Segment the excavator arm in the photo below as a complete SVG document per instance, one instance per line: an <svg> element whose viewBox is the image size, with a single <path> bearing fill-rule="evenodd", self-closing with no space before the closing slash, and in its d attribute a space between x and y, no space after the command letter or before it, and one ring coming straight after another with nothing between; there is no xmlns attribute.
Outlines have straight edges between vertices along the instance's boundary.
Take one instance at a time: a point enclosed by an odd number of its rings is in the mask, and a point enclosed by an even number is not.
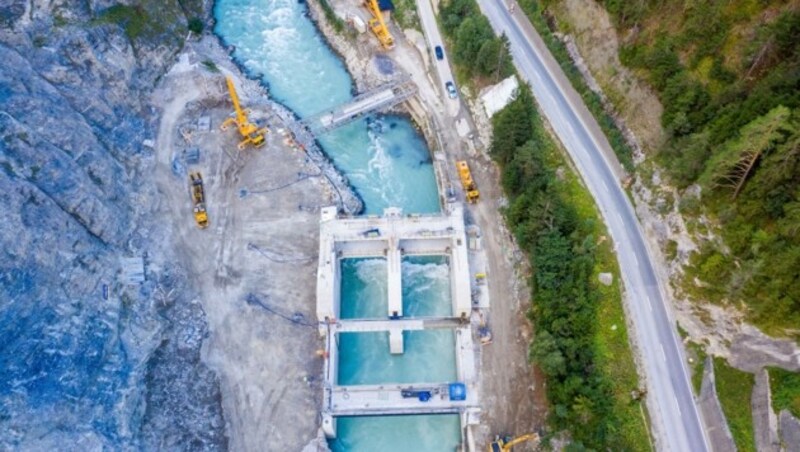
<svg viewBox="0 0 800 452"><path fill-rule="evenodd" d="M512 439L509 437L497 437L488 447L489 452L510 452L514 446L521 444L528 441L539 441L539 435L536 433L529 433Z"/></svg>
<svg viewBox="0 0 800 452"><path fill-rule="evenodd" d="M534 440L532 441L538 440L538 435L534 433L523 435L518 437L503 445L503 451L509 451L516 445L529 441Z"/></svg>

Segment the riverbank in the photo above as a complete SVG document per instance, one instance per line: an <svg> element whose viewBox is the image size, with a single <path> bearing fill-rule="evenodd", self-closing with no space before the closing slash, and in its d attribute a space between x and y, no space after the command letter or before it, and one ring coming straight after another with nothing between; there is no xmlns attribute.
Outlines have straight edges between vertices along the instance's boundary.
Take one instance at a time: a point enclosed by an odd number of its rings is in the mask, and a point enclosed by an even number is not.
<svg viewBox="0 0 800 452"><path fill-rule="evenodd" d="M460 187L453 165L456 159L469 159L473 174L481 190L481 200L476 206L469 206L465 215L467 221L480 227L481 242L485 253L485 265L491 310L483 319L492 329L494 343L481 348L480 376L482 413L480 428L474 431L474 443L482 448L499 432L525 433L520 429L539 429L544 423L546 404L541 377L535 373L527 363L527 344L531 336L530 326L521 311L529 302L525 281L528 275L520 252L497 212L505 202L499 183L499 173L496 166L483 152L481 142L462 137L457 133L456 119L445 110L443 94L436 86L434 73L424 40L416 31L406 30L403 34L395 36L396 49L384 55L410 75L418 88L417 109L426 115L421 124L432 153L439 183L443 194L450 188ZM368 33L349 41L333 35L326 36L334 30L324 24L325 19L318 10L316 19L327 39L337 43L342 54L361 52L368 47L375 54L383 55L378 49L374 36ZM350 68L350 72L359 78L360 69ZM488 136L490 131L478 130L479 135ZM352 6L350 2L342 1L345 9ZM340 2L333 2L334 10ZM359 48L347 50L347 46ZM372 55L366 54L367 61Z"/></svg>
<svg viewBox="0 0 800 452"><path fill-rule="evenodd" d="M156 177L162 200L155 217L169 227L178 258L189 270L189 284L199 292L195 301L203 306L210 330L203 346L203 360L219 375L223 410L232 450L285 450L287 444L315 443L318 421L321 361L315 353L322 345L315 328L288 319L313 319L315 300L314 286L319 206L333 204L337 198L333 185L322 175L315 159L292 145L282 120L284 109L268 99L259 83L246 79L213 36L205 36L201 40L187 42L174 65L153 94L153 104L162 109L156 142ZM266 121L270 127L264 147L239 151L236 147L239 137L235 130L219 131L219 126L232 110L223 75L232 75L243 105L251 109L251 120ZM202 172L211 226L199 231L192 221L186 193L186 171ZM182 157L184 149L196 148L200 155L198 163L186 162Z"/></svg>

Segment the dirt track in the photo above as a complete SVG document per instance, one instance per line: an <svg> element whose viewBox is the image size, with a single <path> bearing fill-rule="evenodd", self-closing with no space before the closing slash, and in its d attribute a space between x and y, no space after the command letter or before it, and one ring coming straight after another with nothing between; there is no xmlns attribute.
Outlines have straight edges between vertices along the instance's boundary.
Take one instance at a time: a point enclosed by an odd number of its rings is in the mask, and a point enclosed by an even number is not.
<svg viewBox="0 0 800 452"><path fill-rule="evenodd" d="M269 133L264 148L237 151L238 133L232 129L222 133L218 127L231 109L221 74L209 72L196 62L203 59L193 56L166 77L156 94L164 108L156 146L158 187L163 197L158 214L173 229L174 245L181 265L189 270L191 282L206 313L211 333L203 348L203 359L220 375L223 406L232 450L286 450L285 444L295 444L298 450L315 436L318 426L321 362L315 353L321 346L314 319L318 217L318 207L327 203L324 183L318 178L297 175L316 173L302 154L286 145L278 129ZM192 218L187 172L202 171L210 221L208 229L199 231ZM215 42L207 38L204 45L196 44L194 48L210 52L217 65L238 73ZM174 155L191 146L200 148L201 163L175 169ZM185 140L179 131L196 129L197 120L204 115L210 118L210 131L192 130L190 143ZM308 319L313 327L302 325ZM185 52L192 56L191 46Z"/></svg>

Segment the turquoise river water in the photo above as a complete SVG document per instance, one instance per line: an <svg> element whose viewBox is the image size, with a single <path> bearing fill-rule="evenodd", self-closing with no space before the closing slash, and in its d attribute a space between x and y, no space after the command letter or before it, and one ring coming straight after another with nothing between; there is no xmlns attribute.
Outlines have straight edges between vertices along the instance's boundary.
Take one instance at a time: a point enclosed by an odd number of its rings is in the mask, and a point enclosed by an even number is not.
<svg viewBox="0 0 800 452"><path fill-rule="evenodd" d="M307 5L296 0L217 0L215 6L216 32L226 44L235 46L234 57L251 75L259 77L269 88L271 95L302 118L334 107L352 98L353 83L342 62L329 48L307 15ZM429 152L423 139L407 118L389 115L354 122L318 138L326 153L345 174L365 203L365 214L380 213L388 206L402 207L406 213L431 213L440 211L436 182ZM449 331L405 332L405 353L400 356L390 356L387 333L353 333L340 335L339 384L356 384L454 381L456 377L453 333ZM459 418L455 415L360 417L338 419L338 439L330 443L332 450L360 452L453 451L460 442ZM405 258L402 264L404 308L407 317L443 316L450 313L448 265L444 257ZM347 318L386 318L386 262L379 259L347 259L342 262L342 317Z"/></svg>

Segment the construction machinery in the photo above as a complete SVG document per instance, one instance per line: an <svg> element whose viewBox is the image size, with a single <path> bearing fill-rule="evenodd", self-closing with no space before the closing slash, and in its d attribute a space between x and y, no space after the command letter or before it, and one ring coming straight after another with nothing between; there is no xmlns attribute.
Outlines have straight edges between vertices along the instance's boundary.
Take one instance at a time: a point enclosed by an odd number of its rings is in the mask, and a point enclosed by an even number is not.
<svg viewBox="0 0 800 452"><path fill-rule="evenodd" d="M208 217L205 205L204 189L202 177L199 172L190 173L190 186L193 204L193 214L198 227L204 230L208 225Z"/></svg>
<svg viewBox="0 0 800 452"><path fill-rule="evenodd" d="M474 182L467 162L465 161L457 161L457 167L462 185L465 192L466 200L470 203L476 203L479 198L479 192Z"/></svg>
<svg viewBox="0 0 800 452"><path fill-rule="evenodd" d="M260 128L248 120L247 113L241 108L239 100L232 78L227 75L226 79L228 90L234 106L234 117L230 117L225 120L221 126L222 131L226 130L230 125L235 124L243 139L238 145L239 150L244 149L249 143L256 147L261 147L265 142L264 134L268 132L267 128Z"/></svg>
<svg viewBox="0 0 800 452"><path fill-rule="evenodd" d="M373 17L369 19L369 27L376 36L384 49L388 50L394 48L394 43L393 38L384 20L383 15L378 4L378 0L365 0L365 5Z"/></svg>
<svg viewBox="0 0 800 452"><path fill-rule="evenodd" d="M539 435L535 433L530 433L512 439L511 437L507 435L502 437L498 436L488 447L489 452L502 452L511 451L513 447L528 441L539 441Z"/></svg>

